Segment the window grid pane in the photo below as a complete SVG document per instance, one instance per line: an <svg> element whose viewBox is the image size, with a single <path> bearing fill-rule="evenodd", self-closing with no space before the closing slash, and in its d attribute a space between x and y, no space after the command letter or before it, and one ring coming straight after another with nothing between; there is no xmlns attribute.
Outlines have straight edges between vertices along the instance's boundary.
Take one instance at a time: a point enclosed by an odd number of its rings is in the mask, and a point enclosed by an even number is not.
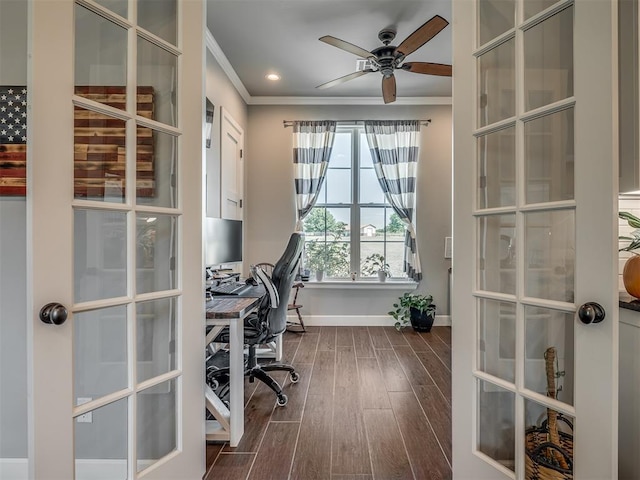
<svg viewBox="0 0 640 480"><path fill-rule="evenodd" d="M306 235L305 267L310 273L322 269L327 277L347 278L353 270L363 277L375 277L378 268L376 264L388 264L393 277L403 277L405 225L389 205L381 188L374 170L370 152L363 129L356 127L337 131L326 177L315 206L304 220L304 228Z"/></svg>

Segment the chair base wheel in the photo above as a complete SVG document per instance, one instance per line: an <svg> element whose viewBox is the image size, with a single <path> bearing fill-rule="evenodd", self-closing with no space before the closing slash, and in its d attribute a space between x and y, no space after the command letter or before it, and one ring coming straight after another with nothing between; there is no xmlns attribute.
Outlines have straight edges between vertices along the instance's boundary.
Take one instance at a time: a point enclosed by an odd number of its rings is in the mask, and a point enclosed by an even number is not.
<svg viewBox="0 0 640 480"><path fill-rule="evenodd" d="M277 398L277 405L281 407L285 406L288 402L288 398L286 394L279 394Z"/></svg>
<svg viewBox="0 0 640 480"><path fill-rule="evenodd" d="M296 383L299 381L300 377L298 373L296 372L292 372L290 375L290 379L291 383Z"/></svg>

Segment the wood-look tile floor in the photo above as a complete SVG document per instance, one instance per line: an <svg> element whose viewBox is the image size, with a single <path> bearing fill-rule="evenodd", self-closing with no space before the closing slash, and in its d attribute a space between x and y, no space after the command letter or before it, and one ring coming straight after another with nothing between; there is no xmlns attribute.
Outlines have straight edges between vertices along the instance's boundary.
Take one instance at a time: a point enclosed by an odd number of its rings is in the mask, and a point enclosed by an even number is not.
<svg viewBox="0 0 640 480"><path fill-rule="evenodd" d="M290 402L284 407L275 407L275 394L260 382L245 382L245 433L237 449L227 444L207 444L207 480L271 479L276 480L334 480L451 479L451 328L435 326L430 333L417 333L408 328L399 333L392 327L308 327L306 334L286 333L284 339L284 361L293 363L301 376L299 383L291 384L286 376L279 373L273 376L283 385Z"/></svg>

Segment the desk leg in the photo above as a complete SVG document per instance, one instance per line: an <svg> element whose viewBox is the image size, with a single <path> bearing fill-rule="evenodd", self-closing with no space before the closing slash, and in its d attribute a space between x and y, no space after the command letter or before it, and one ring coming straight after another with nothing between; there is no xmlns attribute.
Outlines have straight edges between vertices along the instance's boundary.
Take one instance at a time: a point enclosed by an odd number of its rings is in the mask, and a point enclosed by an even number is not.
<svg viewBox="0 0 640 480"><path fill-rule="evenodd" d="M282 334L280 334L276 339L262 346L256 350L256 355L258 359L275 359L275 361L280 362L282 361L283 353L283 343Z"/></svg>
<svg viewBox="0 0 640 480"><path fill-rule="evenodd" d="M230 364L230 447L236 447L244 434L244 352L243 319L230 322L229 330L230 336L229 342Z"/></svg>
<svg viewBox="0 0 640 480"><path fill-rule="evenodd" d="M283 334L281 334L275 339L276 355L276 361L278 362L282 362L283 354Z"/></svg>

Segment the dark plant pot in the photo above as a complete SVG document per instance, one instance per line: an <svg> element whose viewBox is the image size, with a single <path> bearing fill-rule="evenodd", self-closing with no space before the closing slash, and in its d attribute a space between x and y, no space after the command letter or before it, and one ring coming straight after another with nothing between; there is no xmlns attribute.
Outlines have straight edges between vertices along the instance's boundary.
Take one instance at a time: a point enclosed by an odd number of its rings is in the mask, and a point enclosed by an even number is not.
<svg viewBox="0 0 640 480"><path fill-rule="evenodd" d="M410 321L412 326L415 331L422 332L430 332L434 322L434 313L422 312L412 307L410 309Z"/></svg>

